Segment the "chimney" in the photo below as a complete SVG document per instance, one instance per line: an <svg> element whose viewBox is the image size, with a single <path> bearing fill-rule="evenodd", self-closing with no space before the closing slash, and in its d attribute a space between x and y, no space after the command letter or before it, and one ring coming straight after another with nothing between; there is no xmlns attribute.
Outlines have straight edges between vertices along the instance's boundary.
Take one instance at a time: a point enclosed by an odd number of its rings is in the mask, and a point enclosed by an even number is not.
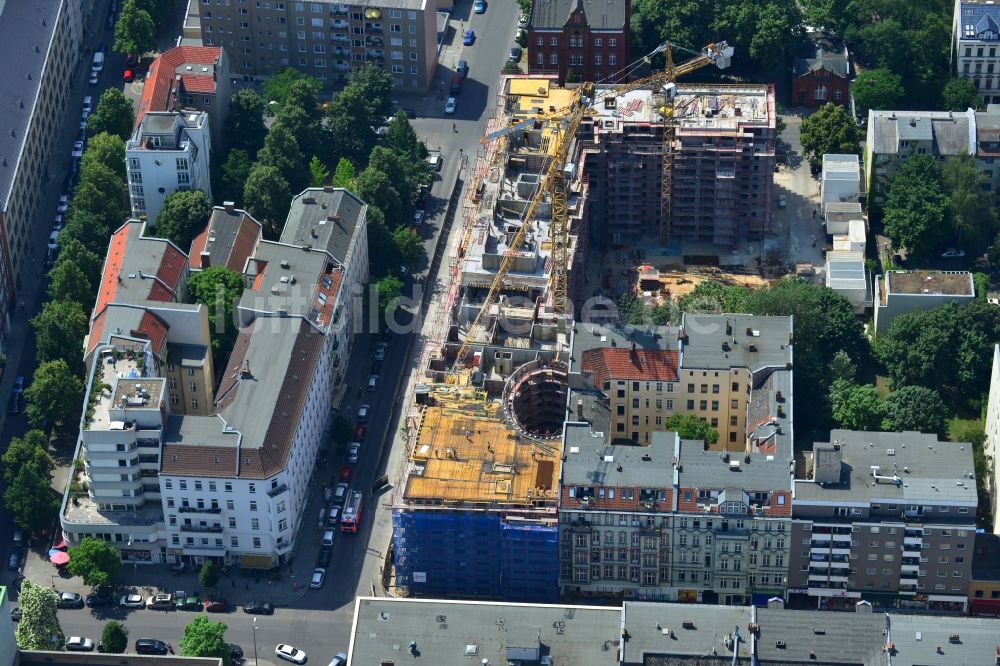
<svg viewBox="0 0 1000 666"><path fill-rule="evenodd" d="M584 411L583 406L584 404L582 399L578 399L576 404L576 408L577 418L582 421L584 418L583 413Z"/></svg>
<svg viewBox="0 0 1000 666"><path fill-rule="evenodd" d="M327 220L336 223L339 227L340 225L340 216L336 214L331 214L327 216Z"/></svg>
<svg viewBox="0 0 1000 666"><path fill-rule="evenodd" d="M223 204L225 212L229 213L233 213L235 209L235 201L224 201Z"/></svg>
<svg viewBox="0 0 1000 666"><path fill-rule="evenodd" d="M731 337L733 333L733 329L731 321L728 318L726 321L726 335L727 337Z"/></svg>

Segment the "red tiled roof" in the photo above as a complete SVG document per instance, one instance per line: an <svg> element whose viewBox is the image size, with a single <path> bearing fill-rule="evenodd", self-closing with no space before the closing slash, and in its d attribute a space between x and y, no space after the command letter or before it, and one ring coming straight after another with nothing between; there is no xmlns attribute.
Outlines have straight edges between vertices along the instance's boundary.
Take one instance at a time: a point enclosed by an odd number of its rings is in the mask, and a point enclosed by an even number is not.
<svg viewBox="0 0 1000 666"><path fill-rule="evenodd" d="M186 267L187 258L171 243L162 239L146 238L141 236L141 231L137 231L131 251L136 252L145 251L137 245L153 243L162 248L156 274L157 280L150 280L150 290L146 297L148 300L166 302L175 300L181 277ZM112 235L104 265L95 308L95 318L110 304L114 302L126 253L130 249L128 243L133 225L141 225L136 220L123 225Z"/></svg>
<svg viewBox="0 0 1000 666"><path fill-rule="evenodd" d="M107 310L103 308L95 317L91 325L88 341L88 347L87 352L88 354L94 350L99 343L105 322Z"/></svg>
<svg viewBox="0 0 1000 666"><path fill-rule="evenodd" d="M211 76L203 75L181 75L181 83L185 91L190 93L209 94L215 92L215 81Z"/></svg>
<svg viewBox="0 0 1000 666"><path fill-rule="evenodd" d="M95 313L99 314L103 312L107 305L113 302L128 238L129 225L125 224L112 235L105 261L95 307Z"/></svg>
<svg viewBox="0 0 1000 666"><path fill-rule="evenodd" d="M201 255L206 246L211 224L210 220L209 223L203 229L192 241L189 251L189 259L188 257L189 266L193 269L198 269L202 268Z"/></svg>
<svg viewBox="0 0 1000 666"><path fill-rule="evenodd" d="M174 299L181 277L186 266L187 257L171 243L165 243L164 249L156 275L159 280L152 286L148 299L158 301L170 301ZM165 283L169 288L164 287Z"/></svg>
<svg viewBox="0 0 1000 666"><path fill-rule="evenodd" d="M599 387L607 380L636 380L673 382L678 381L678 355L676 351L656 350L634 350L619 348L601 348L588 350L583 353L582 371L593 373L595 385Z"/></svg>
<svg viewBox="0 0 1000 666"><path fill-rule="evenodd" d="M237 272L242 272L248 258L252 255L262 235L262 227L251 218L248 214L244 214L240 228L233 242L226 265L227 269Z"/></svg>
<svg viewBox="0 0 1000 666"><path fill-rule="evenodd" d="M145 337L151 341L151 346L153 351L162 356L165 352L165 345L167 333L167 326L159 317L150 312L146 311L143 315L138 329L131 332L138 337Z"/></svg>
<svg viewBox="0 0 1000 666"><path fill-rule="evenodd" d="M146 112L153 111L169 111L171 89L177 68L184 64L192 64L213 65L220 59L221 47L178 46L167 51L153 61L150 66L136 115L135 126L137 126ZM215 92L213 77L197 75L182 75L181 84L188 90L187 79L207 79L213 83L208 89L203 81L191 82L199 88L192 91L200 93Z"/></svg>

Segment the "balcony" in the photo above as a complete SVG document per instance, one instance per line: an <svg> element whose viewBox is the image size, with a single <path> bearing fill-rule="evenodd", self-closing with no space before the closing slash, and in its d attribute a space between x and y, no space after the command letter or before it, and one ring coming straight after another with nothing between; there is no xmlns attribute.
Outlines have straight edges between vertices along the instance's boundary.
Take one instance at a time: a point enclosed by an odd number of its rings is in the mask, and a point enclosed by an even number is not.
<svg viewBox="0 0 1000 666"><path fill-rule="evenodd" d="M331 29L344 30L349 29L349 21L342 19L334 19L330 21L330 25Z"/></svg>
<svg viewBox="0 0 1000 666"><path fill-rule="evenodd" d="M183 524L180 527L181 532L212 533L221 533L224 531L222 525L205 525Z"/></svg>
<svg viewBox="0 0 1000 666"><path fill-rule="evenodd" d="M276 497L281 494L288 490L287 484L283 483L275 487L272 488L267 491L268 496L272 498Z"/></svg>
<svg viewBox="0 0 1000 666"><path fill-rule="evenodd" d="M192 507L181 507L178 509L179 513L205 513L219 515L223 510L219 507Z"/></svg>
<svg viewBox="0 0 1000 666"><path fill-rule="evenodd" d="M343 4L338 4L336 5L331 5L330 10L331 15L336 16L349 16L348 6Z"/></svg>
<svg viewBox="0 0 1000 666"><path fill-rule="evenodd" d="M349 43L350 39L349 35L341 33L338 33L331 35L331 41L336 42Z"/></svg>
<svg viewBox="0 0 1000 666"><path fill-rule="evenodd" d="M384 59L384 51L379 49L370 49L366 51L366 59Z"/></svg>

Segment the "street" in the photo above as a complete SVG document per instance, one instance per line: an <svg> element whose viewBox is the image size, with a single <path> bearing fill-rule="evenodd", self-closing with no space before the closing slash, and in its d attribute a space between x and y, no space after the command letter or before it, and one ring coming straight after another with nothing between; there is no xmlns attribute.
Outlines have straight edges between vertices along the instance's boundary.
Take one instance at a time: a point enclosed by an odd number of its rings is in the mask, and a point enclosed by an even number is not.
<svg viewBox="0 0 1000 666"><path fill-rule="evenodd" d="M324 468L318 468L313 476L311 498L290 566L282 567L280 580L245 578L239 571L229 571L219 584L219 594L237 609L209 616L228 625L227 639L241 645L250 659L253 653L253 618L237 607L250 600L271 600L278 608L275 615L258 617L257 644L262 664L274 660L274 645L286 641L306 651L315 663L325 663L334 653L347 650L355 596L379 592L382 569L391 539L390 490L372 498L367 491L374 477L387 473L392 484L404 453L405 440L398 437L404 391L417 364L415 335L407 325L418 305L408 306L397 315L399 332L393 335L380 370L379 391L358 393L372 371L377 335L360 335L345 375L346 389L339 412L352 421L361 403L370 405L368 432L353 472L352 486L364 492L366 504L358 534L337 533L323 589L308 591L308 582L323 536L314 519L324 502L322 486L335 480L344 458L331 451ZM492 3L484 15L472 15L472 0L457 2L433 87L426 95L397 95L397 104L417 110L412 126L431 151L439 151L445 159L432 188L432 200L421 233L427 257L413 267L404 294L419 303L423 288L448 288L448 259L429 265L442 231L452 235L461 231L461 201L466 178L464 164L475 158L485 122L495 103L497 79L516 34L517 3ZM105 621L123 619L130 633L130 644L139 638L158 638L178 647L184 627L196 614L192 612L85 608L58 611L64 633L99 639ZM192 592L198 588L194 572L172 577L166 565L126 566L117 578L121 584ZM78 579L60 578L53 566L43 558L50 543L34 543L23 573L33 582L63 591L90 592ZM444 115L444 97L435 90L449 80L459 59L465 59L471 68L454 115ZM77 70L74 99L67 113L67 145L71 144L82 95L93 94L95 105L102 88L86 86L89 59ZM101 81L117 85L123 57L111 54ZM34 365L34 351L29 335L17 371L29 378ZM28 427L22 415L4 424L3 441L22 434ZM455 186L458 190L456 221L445 228L445 214ZM106 8L96 10L93 23L101 26L94 41L112 39L103 29L107 3L99 3ZM62 491L71 450L60 459L55 484ZM462 26L476 30L476 44L464 48L461 44ZM9 514L0 511L0 526L8 544L13 527ZM27 306L32 313L38 306L37 298ZM4 572L2 582L11 582L11 573ZM53 209L59 193L52 191Z"/></svg>

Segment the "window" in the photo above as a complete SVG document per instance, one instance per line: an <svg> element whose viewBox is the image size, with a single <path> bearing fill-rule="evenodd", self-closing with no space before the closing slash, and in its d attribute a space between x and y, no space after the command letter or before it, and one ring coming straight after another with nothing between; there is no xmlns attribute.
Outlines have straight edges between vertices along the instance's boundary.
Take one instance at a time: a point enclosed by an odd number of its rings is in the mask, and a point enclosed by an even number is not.
<svg viewBox="0 0 1000 666"><path fill-rule="evenodd" d="M614 38L610 38L608 41L608 45L611 47L616 47L618 41Z"/></svg>
<svg viewBox="0 0 1000 666"><path fill-rule="evenodd" d="M235 509L235 505L234 500L226 500L227 510L232 511L236 510Z"/></svg>
<svg viewBox="0 0 1000 666"><path fill-rule="evenodd" d="M600 38L595 38L594 41L594 46L597 47L601 47L604 41Z"/></svg>
<svg viewBox="0 0 1000 666"><path fill-rule="evenodd" d="M544 63L544 54L540 52L536 54L536 64L540 66L545 64Z"/></svg>
<svg viewBox="0 0 1000 666"><path fill-rule="evenodd" d="M256 487L255 483L249 483L248 488L249 493L254 495L256 491Z"/></svg>
<svg viewBox="0 0 1000 666"><path fill-rule="evenodd" d="M614 54L610 54L608 57L608 64L611 65L616 65L617 63L617 56Z"/></svg>
<svg viewBox="0 0 1000 666"><path fill-rule="evenodd" d="M544 46L544 38L540 36L538 38L537 36L536 46Z"/></svg>
<svg viewBox="0 0 1000 666"><path fill-rule="evenodd" d="M558 63L558 58L557 53L553 52L550 57L550 64L553 65L557 65Z"/></svg>
<svg viewBox="0 0 1000 666"><path fill-rule="evenodd" d="M556 37L551 37L550 40L550 46L555 47L559 46L558 45L558 38Z"/></svg>
<svg viewBox="0 0 1000 666"><path fill-rule="evenodd" d="M255 518L251 518L251 529L257 531L255 530L259 530L259 519Z"/></svg>
<svg viewBox="0 0 1000 666"><path fill-rule="evenodd" d="M170 479L166 479L165 482L165 488L169 490L170 489L172 489L172 480Z"/></svg>
<svg viewBox="0 0 1000 666"><path fill-rule="evenodd" d="M183 479L179 481L179 486L181 490L187 490L187 481Z"/></svg>
<svg viewBox="0 0 1000 666"><path fill-rule="evenodd" d="M228 520L228 524L229 528L236 528L236 519L233 517L229 517Z"/></svg>
<svg viewBox="0 0 1000 666"><path fill-rule="evenodd" d="M238 541L238 537L232 535L231 540L231 546L234 547L238 547L239 543Z"/></svg>
<svg viewBox="0 0 1000 666"><path fill-rule="evenodd" d="M255 512L258 510L257 502L255 501L250 501L250 511Z"/></svg>
<svg viewBox="0 0 1000 666"><path fill-rule="evenodd" d="M597 65L601 65L602 63L602 57L600 54L596 54L594 58L594 64Z"/></svg>
<svg viewBox="0 0 1000 666"><path fill-rule="evenodd" d="M224 488L225 492L229 493L233 492L233 487L231 482L227 482L224 484Z"/></svg>
<svg viewBox="0 0 1000 666"><path fill-rule="evenodd" d="M199 404L197 399L191 399L190 403L192 409L198 409Z"/></svg>
<svg viewBox="0 0 1000 666"><path fill-rule="evenodd" d="M257 537L253 537L253 548L258 549L262 548L261 547L261 539Z"/></svg>

